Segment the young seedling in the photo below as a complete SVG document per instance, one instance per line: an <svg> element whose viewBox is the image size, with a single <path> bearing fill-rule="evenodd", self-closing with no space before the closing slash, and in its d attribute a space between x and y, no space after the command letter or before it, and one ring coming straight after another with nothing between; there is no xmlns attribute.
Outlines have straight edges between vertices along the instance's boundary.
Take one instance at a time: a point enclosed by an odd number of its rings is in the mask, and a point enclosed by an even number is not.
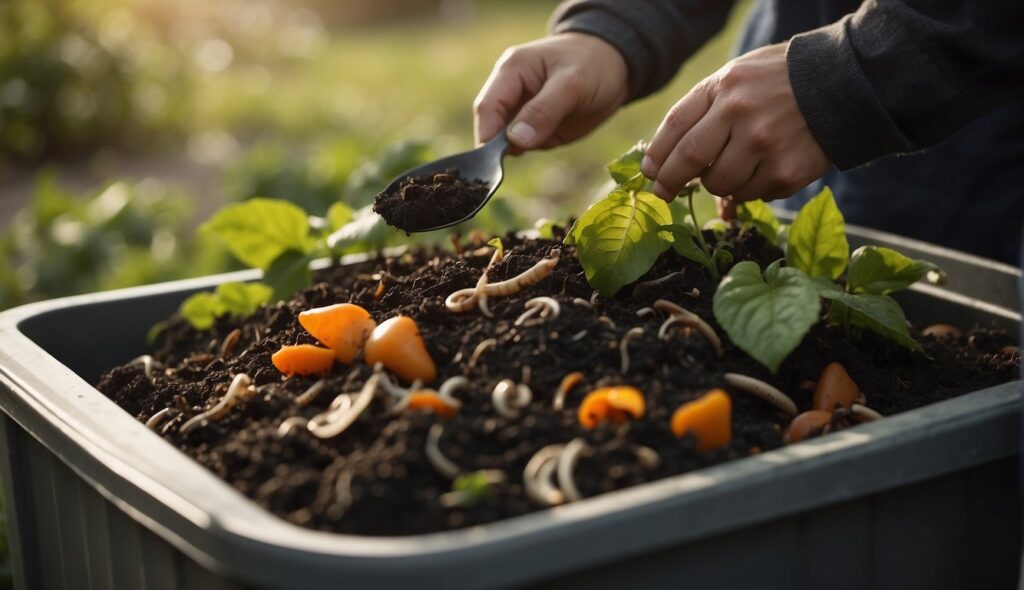
<svg viewBox="0 0 1024 590"><path fill-rule="evenodd" d="M487 499L494 497L497 493L497 487L507 481L507 476L503 471L495 469L489 469L461 474L454 479L451 491L444 494L440 497L441 504L446 508L466 508L474 506Z"/></svg>
<svg viewBox="0 0 1024 590"><path fill-rule="evenodd" d="M628 347L631 341L636 339L643 335L644 331L643 327L635 327L627 331L620 341L618 346L620 354L620 373L624 375L628 372L630 364L630 359L628 351Z"/></svg>
<svg viewBox="0 0 1024 590"><path fill-rule="evenodd" d="M763 381L748 376L735 373L725 373L723 378L728 385L743 392L749 393L773 405L789 416L795 416L798 410L796 405L791 398L775 387Z"/></svg>

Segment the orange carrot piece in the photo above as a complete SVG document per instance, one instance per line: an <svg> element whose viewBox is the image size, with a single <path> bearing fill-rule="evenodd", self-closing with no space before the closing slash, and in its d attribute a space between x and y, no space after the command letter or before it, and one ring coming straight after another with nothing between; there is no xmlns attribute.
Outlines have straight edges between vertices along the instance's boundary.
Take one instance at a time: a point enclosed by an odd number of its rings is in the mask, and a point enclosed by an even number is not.
<svg viewBox="0 0 1024 590"><path fill-rule="evenodd" d="M415 321L408 316L397 316L382 323L374 330L365 344L364 359L367 364L372 366L379 362L386 368L396 374L405 382L409 383L419 380L425 383L431 383L436 377L436 366L428 351Z"/></svg>
<svg viewBox="0 0 1024 590"><path fill-rule="evenodd" d="M356 304L342 303L308 310L301 312L298 317L300 324L321 343L333 350L338 360L349 365L363 348L364 344L377 325L368 312Z"/></svg>
<svg viewBox="0 0 1024 590"><path fill-rule="evenodd" d="M697 439L697 446L700 451L709 451L723 448L729 445L731 438L731 400L726 392L721 389L714 389L697 399L682 405L673 413L671 420L671 429L674 435L680 438L691 432Z"/></svg>
<svg viewBox="0 0 1024 590"><path fill-rule="evenodd" d="M832 421L832 413L821 410L810 410L802 413L792 420L786 432L783 439L787 444L795 443L804 439L813 433L821 430Z"/></svg>
<svg viewBox="0 0 1024 590"><path fill-rule="evenodd" d="M330 372L335 360L335 353L328 349L308 344L285 346L272 355L272 362L279 371L288 377L295 375L325 375Z"/></svg>
<svg viewBox="0 0 1024 590"><path fill-rule="evenodd" d="M457 408L450 404L445 402L437 392L430 390L418 390L409 394L408 404L406 409L416 411L431 411L437 415L444 418L449 418L455 415Z"/></svg>
<svg viewBox="0 0 1024 590"><path fill-rule="evenodd" d="M602 422L622 423L631 416L635 419L641 418L645 411L645 402L642 394L638 389L628 386L615 386L596 389L587 395L582 402L578 411L578 419L581 425L589 429L593 428Z"/></svg>

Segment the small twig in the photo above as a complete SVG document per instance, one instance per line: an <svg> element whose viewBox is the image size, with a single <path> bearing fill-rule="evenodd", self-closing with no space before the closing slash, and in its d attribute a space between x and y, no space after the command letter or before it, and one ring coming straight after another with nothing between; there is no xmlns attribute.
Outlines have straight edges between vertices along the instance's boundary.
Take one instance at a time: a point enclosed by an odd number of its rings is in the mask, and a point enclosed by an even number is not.
<svg viewBox="0 0 1024 590"><path fill-rule="evenodd" d="M635 327L627 331L620 341L619 345L620 357L620 373L624 375L629 372L630 360L628 352L628 346L631 341L643 335L644 331L643 327Z"/></svg>
<svg viewBox="0 0 1024 590"><path fill-rule="evenodd" d="M576 371L568 374L563 378L555 394L553 401L553 408L559 411L563 409L566 397L570 391L583 381L583 372Z"/></svg>
<svg viewBox="0 0 1024 590"><path fill-rule="evenodd" d="M431 426L426 439L425 448L425 454L428 460L435 469L443 476L449 479L455 479L461 472L461 468L447 457L444 455L439 446L440 440L443 434L443 427L440 423L436 423Z"/></svg>
<svg viewBox="0 0 1024 590"><path fill-rule="evenodd" d="M772 404L788 415L793 416L797 415L797 407L791 398L773 386L763 381L748 376L735 373L725 373L723 377L726 383L734 388L754 395Z"/></svg>

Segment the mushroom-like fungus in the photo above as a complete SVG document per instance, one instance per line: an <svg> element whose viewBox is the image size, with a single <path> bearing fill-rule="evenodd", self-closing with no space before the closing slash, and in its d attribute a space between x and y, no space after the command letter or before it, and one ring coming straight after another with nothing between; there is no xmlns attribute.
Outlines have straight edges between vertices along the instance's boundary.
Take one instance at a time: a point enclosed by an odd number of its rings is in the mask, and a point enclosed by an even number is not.
<svg viewBox="0 0 1024 590"><path fill-rule="evenodd" d="M922 336L937 338L943 338L958 337L962 336L962 331L955 326L943 323L937 323L925 327L921 332Z"/></svg>
<svg viewBox="0 0 1024 590"><path fill-rule="evenodd" d="M645 409L645 401L641 392L633 387L620 385L609 387L603 387L593 391L586 396L580 406L578 413L578 420L583 427L590 429L605 421L616 423L626 422L628 416L638 419L644 415Z"/></svg>
<svg viewBox="0 0 1024 590"><path fill-rule="evenodd" d="M415 321L407 316L397 316L380 324L372 333L365 345L364 361L372 366L379 362L407 383L417 380L430 384L436 377L436 366L427 349Z"/></svg>
<svg viewBox="0 0 1024 590"><path fill-rule="evenodd" d="M358 355L367 339L377 325L368 312L360 306L348 302L307 310L300 313L298 319L301 325L315 338L325 346L333 350L338 361L349 365Z"/></svg>
<svg viewBox="0 0 1024 590"><path fill-rule="evenodd" d="M714 389L699 398L681 405L671 416L671 430L676 437L682 437L689 433L695 435L699 451L709 451L723 448L729 445L731 438L731 400L726 392L721 389Z"/></svg>
<svg viewBox="0 0 1024 590"><path fill-rule="evenodd" d="M288 377L295 375L325 375L330 372L335 360L335 353L328 349L309 344L282 346L271 358L273 364L280 372Z"/></svg>
<svg viewBox="0 0 1024 590"><path fill-rule="evenodd" d="M529 499L543 506L553 506L565 502L565 495L554 485L552 480L556 470L559 458L566 445L552 444L542 448L533 455L525 467L523 473L524 491Z"/></svg>
<svg viewBox="0 0 1024 590"><path fill-rule="evenodd" d="M723 352L721 341L714 329L708 323L695 313L691 312L672 302L664 299L660 299L655 302L653 307L672 316L677 316L681 318L683 323L698 331L712 346L715 350L717 355L721 356Z"/></svg>
<svg viewBox="0 0 1024 590"><path fill-rule="evenodd" d="M809 410L797 416L790 424L783 438L784 442L788 444L798 442L811 435L822 431L832 421L832 413L824 410Z"/></svg>
<svg viewBox="0 0 1024 590"><path fill-rule="evenodd" d="M527 407L532 400L532 392L529 387L523 384L516 384L512 379L503 379L497 384L492 392L492 403L496 411L504 417L513 419L518 417L521 409Z"/></svg>
<svg viewBox="0 0 1024 590"><path fill-rule="evenodd" d="M791 398L773 386L763 381L748 376L735 373L725 373L724 380L731 387L754 395L770 403L792 417L797 414L797 407Z"/></svg>
<svg viewBox="0 0 1024 590"><path fill-rule="evenodd" d="M562 379L553 399L553 408L559 411L563 409L567 393L583 381L584 373L576 371L568 374Z"/></svg>
<svg viewBox="0 0 1024 590"><path fill-rule="evenodd" d="M328 410L310 419L307 426L308 430L315 436L319 438L331 438L340 434L349 428L370 405L376 393L382 374L378 373L370 377L353 401L350 394L340 394L332 403ZM349 398L349 402L342 399Z"/></svg>
<svg viewBox="0 0 1024 590"><path fill-rule="evenodd" d="M824 369L816 385L812 404L814 409L832 412L838 407L849 409L851 405L857 401L860 391L858 386L839 362L831 362Z"/></svg>
<svg viewBox="0 0 1024 590"><path fill-rule="evenodd" d="M433 425L428 432L425 444L425 454L428 460L435 469L442 475L449 479L455 479L461 472L461 468L455 463L446 457L440 449L439 443L443 433L443 426L438 423Z"/></svg>
<svg viewBox="0 0 1024 590"><path fill-rule="evenodd" d="M224 397L214 406L208 410L193 417L182 425L180 429L180 434L186 434L198 426L204 425L210 421L219 421L233 407L243 399L247 399L255 395L256 391L252 384L251 379L246 373L238 373L233 379Z"/></svg>

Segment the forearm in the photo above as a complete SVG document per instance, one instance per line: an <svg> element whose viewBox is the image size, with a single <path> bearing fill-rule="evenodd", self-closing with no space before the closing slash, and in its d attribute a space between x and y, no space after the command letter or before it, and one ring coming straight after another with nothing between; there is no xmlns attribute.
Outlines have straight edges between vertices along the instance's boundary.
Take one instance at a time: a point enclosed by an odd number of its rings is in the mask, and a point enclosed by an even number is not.
<svg viewBox="0 0 1024 590"><path fill-rule="evenodd" d="M674 76L686 59L723 28L734 2L730 0L570 0L561 4L552 16L551 29L554 33L573 31L587 33L600 37L618 49L625 59L629 70L630 100L641 98L661 88Z"/></svg>
<svg viewBox="0 0 1024 590"><path fill-rule="evenodd" d="M941 141L977 117L1009 101L1024 98L1024 35L1019 34L1024 23L1024 4L987 0L971 2L947 0L867 0L856 13L828 26L793 37L787 56L791 84L806 122L832 162L846 170L888 154L917 151Z"/></svg>

